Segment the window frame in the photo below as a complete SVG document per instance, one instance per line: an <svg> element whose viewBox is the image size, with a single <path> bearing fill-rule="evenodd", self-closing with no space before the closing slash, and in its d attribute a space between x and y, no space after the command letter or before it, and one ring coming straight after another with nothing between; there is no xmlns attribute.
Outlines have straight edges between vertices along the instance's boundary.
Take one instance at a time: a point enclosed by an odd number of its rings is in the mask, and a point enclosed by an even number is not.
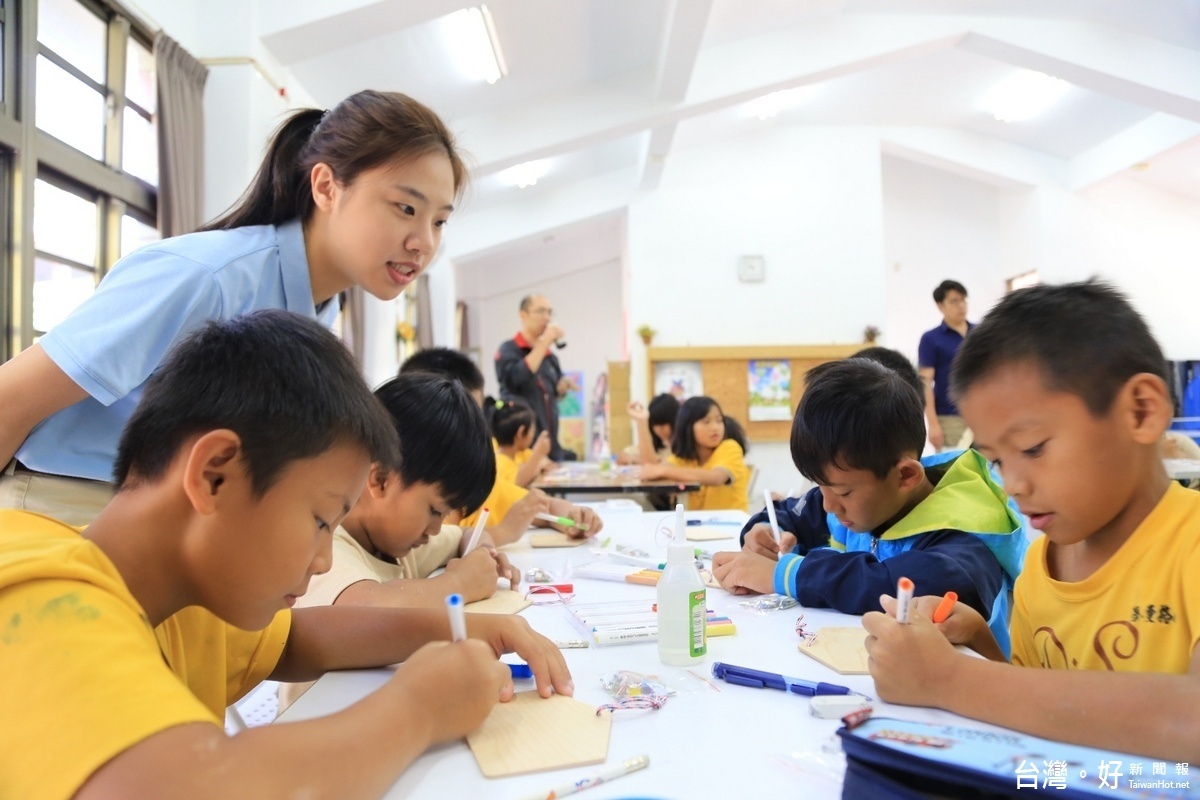
<svg viewBox="0 0 1200 800"><path fill-rule="evenodd" d="M0 44L3 48L0 108L0 251L7 261L0 271L0 361L7 360L32 344L37 334L32 325L35 252L33 244L33 182L41 178L98 203L96 281L100 281L120 256L121 220L127 213L143 220L157 220L158 188L121 170L124 110L127 106L146 119L148 111L125 97L127 46L131 38L153 52L153 33L116 0L76 0L106 23L106 77L102 86L37 40L37 0L9 0L0 7ZM36 90L36 60L39 53L106 96L103 160L93 159L36 127L34 109Z"/></svg>

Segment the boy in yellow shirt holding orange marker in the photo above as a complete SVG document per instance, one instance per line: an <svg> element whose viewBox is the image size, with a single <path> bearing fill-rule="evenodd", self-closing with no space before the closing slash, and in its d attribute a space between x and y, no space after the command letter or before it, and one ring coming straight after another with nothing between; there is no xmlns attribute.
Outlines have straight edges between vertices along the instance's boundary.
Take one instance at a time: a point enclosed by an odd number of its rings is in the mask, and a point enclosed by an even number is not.
<svg viewBox="0 0 1200 800"><path fill-rule="evenodd" d="M1200 494L1169 481L1157 445L1173 414L1162 353L1146 325L1121 294L1101 283L1090 282L1023 289L1004 298L962 344L952 374L952 389L968 426L975 432L975 447L998 468L1007 490L1043 536L1032 543L1014 593L1011 664L1004 663L980 615L959 602L945 621L936 625L929 618L940 597L917 598L906 626L881 612L864 615L871 669L879 695L889 702L936 707L1047 738L1181 762L1200 763ZM951 644L967 644L991 660L977 659L955 652ZM884 597L884 608L894 614L895 600Z"/></svg>

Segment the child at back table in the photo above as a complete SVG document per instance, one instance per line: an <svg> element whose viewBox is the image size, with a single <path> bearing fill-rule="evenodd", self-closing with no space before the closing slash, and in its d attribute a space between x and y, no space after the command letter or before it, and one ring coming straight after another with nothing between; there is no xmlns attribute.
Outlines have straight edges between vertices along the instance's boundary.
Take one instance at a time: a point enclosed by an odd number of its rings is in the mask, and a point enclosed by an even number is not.
<svg viewBox="0 0 1200 800"><path fill-rule="evenodd" d="M643 480L665 479L699 483L701 490L687 494L686 506L689 510L748 509L748 486L750 472L744 460L746 442L730 435L725 418L718 404L710 398L701 396L687 399L680 408L675 425L671 448L672 454L665 463L657 463L657 456L643 449L640 473Z"/></svg>
<svg viewBox="0 0 1200 800"><path fill-rule="evenodd" d="M502 545L517 541L530 525L554 528L575 537L594 536L603 528L603 521L592 508L575 505L561 498L548 497L537 489L526 489L512 482L497 479L483 504L489 511L489 531L496 544ZM484 381L479 368L466 355L448 348L428 348L413 355L401 366L400 373L427 372L437 374L458 382L482 408L484 401L483 389ZM578 525L565 526L533 517L540 512L571 519ZM469 527L475 525L481 510L462 518L460 524Z"/></svg>
<svg viewBox="0 0 1200 800"><path fill-rule="evenodd" d="M928 621L934 598L918 598L906 626L879 612L863 617L878 695L891 702L933 706L1047 738L1183 762L1200 762L1200 532L1200 494L1168 481L1157 445L1173 414L1162 353L1146 325L1120 293L1099 282L1020 289L1003 299L962 344L952 372L952 391L979 450L998 467L1008 491L1043 535L1031 545L1014 597L1011 665L1004 663L977 613L959 604L940 626ZM966 643L994 660L977 659L955 651L950 643Z"/></svg>
<svg viewBox="0 0 1200 800"><path fill-rule="evenodd" d="M288 610L313 576L329 568L331 533L364 487L371 462L394 463L395 432L339 340L317 323L283 311L266 311L202 326L181 342L150 379L116 447L116 494L84 533L28 510L0 510L0 643L0 795L7 798L220 797L381 797L406 766L430 744L455 740L479 725L497 701L512 697L511 679L496 655L513 648L533 666L543 693L571 690L559 649L516 616L472 619L467 642L420 645L450 638L446 612L407 609L335 608ZM222 727L224 709L263 680L309 680L328 670L381 666L404 661L380 690L340 713L299 723L272 725L227 738Z"/></svg>
<svg viewBox="0 0 1200 800"><path fill-rule="evenodd" d="M714 574L729 591L784 592L809 607L832 607L844 613L860 614L880 608L879 596L895 589L899 577L909 577L928 594L956 591L964 603L983 614L1002 638L1007 627L1007 591L1019 570L1026 543L1021 521L990 474L985 460L971 451L919 458L925 439L923 405L917 389L900 374L872 360L853 358L820 365L806 373L806 389L795 416L791 437L792 457L800 473L818 485L802 498L774 502L783 542L777 546L764 511L751 518L743 529L743 552L714 555Z"/></svg>
<svg viewBox="0 0 1200 800"><path fill-rule="evenodd" d="M538 432L535 443L536 418L532 408L522 400L498 400L487 396L484 401L483 408L493 438L497 471L495 478L525 487L544 472L554 468L556 464L548 458L550 440L547 431Z"/></svg>

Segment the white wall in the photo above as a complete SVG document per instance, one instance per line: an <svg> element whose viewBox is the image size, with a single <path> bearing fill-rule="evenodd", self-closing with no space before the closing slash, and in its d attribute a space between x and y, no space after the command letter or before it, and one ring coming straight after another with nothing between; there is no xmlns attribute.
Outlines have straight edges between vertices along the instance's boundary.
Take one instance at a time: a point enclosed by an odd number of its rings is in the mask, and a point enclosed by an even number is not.
<svg viewBox="0 0 1200 800"><path fill-rule="evenodd" d="M1169 358L1177 360L1200 358L1200 338L1196 326L1200 296L1200 201L1153 187L1121 174L1077 195L1057 195L1054 209L1066 223L1052 240L1052 263L1044 270L1056 280L1080 280L1095 274L1112 281L1126 291L1147 320Z"/></svg>
<svg viewBox="0 0 1200 800"><path fill-rule="evenodd" d="M522 297L532 292L546 295L554 308L554 319L565 331L566 348L555 352L564 371L584 370L585 420L590 418L593 393L597 376L607 371L607 361L621 358L621 331L618 322L622 315L620 260L611 259L541 280L534 285L516 286L485 297L476 297L467 301L472 310L472 338L479 346L487 394L499 396L494 367L494 355L499 345L513 336L519 328L518 308ZM590 427L585 423L585 436L590 436ZM521 265L510 264L507 269L518 269Z"/></svg>
<svg viewBox="0 0 1200 800"><path fill-rule="evenodd" d="M883 225L878 138L866 129L781 127L751 136L671 154L658 191L633 203L629 210L630 327L646 323L659 330L655 346L847 343L861 341L863 327L884 320ZM751 254L766 258L766 281L756 284L739 283L735 269L739 256ZM632 370L633 396L646 395L644 370ZM634 343L633 364L645 363L641 341Z"/></svg>
<svg viewBox="0 0 1200 800"><path fill-rule="evenodd" d="M497 394L498 388L491 360L499 344L511 338L519 328L518 308L521 298L530 293L544 294L554 309L554 322L563 328L568 347L555 352L565 370L585 370L589 393L596 375L607 370L607 360L620 358L620 327L615 321L621 319L622 307L619 260L609 260L596 264L582 267L576 271L541 281L535 286L519 287L476 301L478 342L487 366L485 377L488 394Z"/></svg>
<svg viewBox="0 0 1200 800"><path fill-rule="evenodd" d="M886 303L882 337L879 343L904 353L916 364L920 336L943 320L932 298L932 290L945 279L956 279L968 289L969 319L977 322L1004 293L1005 269L1000 199L1006 190L886 154L882 158Z"/></svg>

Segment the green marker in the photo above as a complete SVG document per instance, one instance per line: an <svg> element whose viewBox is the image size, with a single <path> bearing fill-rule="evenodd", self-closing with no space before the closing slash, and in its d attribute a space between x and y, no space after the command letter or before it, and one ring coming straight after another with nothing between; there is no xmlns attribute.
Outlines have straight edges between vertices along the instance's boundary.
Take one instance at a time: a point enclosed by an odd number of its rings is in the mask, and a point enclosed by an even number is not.
<svg viewBox="0 0 1200 800"><path fill-rule="evenodd" d="M588 530L588 526L579 523L568 517L558 516L546 513L536 513L535 518L554 523L567 527L577 527L584 531Z"/></svg>

